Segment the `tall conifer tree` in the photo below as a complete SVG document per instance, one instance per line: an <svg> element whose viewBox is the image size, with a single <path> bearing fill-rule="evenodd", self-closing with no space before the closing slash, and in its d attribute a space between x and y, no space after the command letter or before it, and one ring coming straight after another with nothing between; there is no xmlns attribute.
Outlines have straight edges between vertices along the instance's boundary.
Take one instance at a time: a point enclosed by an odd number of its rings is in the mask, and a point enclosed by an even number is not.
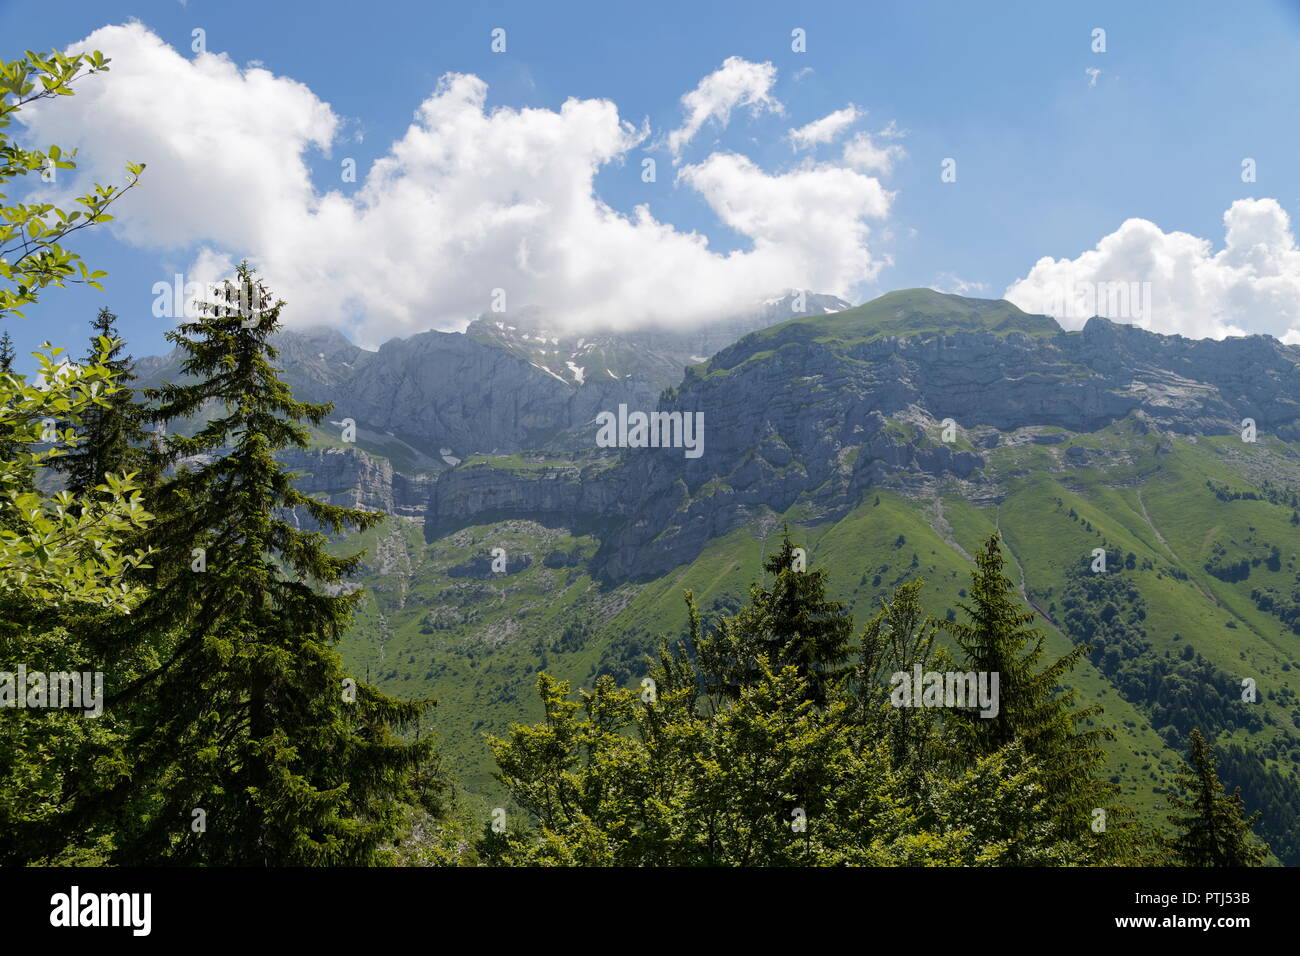
<svg viewBox="0 0 1300 956"><path fill-rule="evenodd" d="M143 461L143 452L139 446L144 437L140 422L142 408L135 402L134 391L129 385L134 379L131 356L123 354L125 346L115 329L116 315L103 306L93 321L88 361L94 361L100 354L103 338L113 341L104 364L113 371L115 390L102 405L93 405L84 412L76 430L79 442L62 455L52 460L52 466L65 475L68 490L79 497L88 493L103 483L107 473L136 472Z"/></svg>
<svg viewBox="0 0 1300 956"><path fill-rule="evenodd" d="M361 556L331 557L323 533L300 531L291 517L296 513L335 533L345 526L369 529L382 515L324 504L296 491L292 476L272 457L279 448L307 446L306 421L319 425L331 406L296 402L273 364L278 354L270 343L281 309L245 262L215 303L204 303L199 317L167 335L187 356L181 369L194 383L145 391L158 404L150 417L162 422L216 412L194 435L168 435L163 450L176 471L157 495L158 522L151 530L153 578L149 596L132 615L132 630L118 644L146 634L157 666L110 697L110 710L127 715L138 729L127 752L134 764L128 793L110 794L100 805L105 813L126 796L129 809L115 858L125 862L177 862L237 865L360 865L372 862L411 801L419 764L431 756L431 741L405 743L394 732L415 723L432 701L400 702L347 675L335 648L361 595L342 586Z"/></svg>
<svg viewBox="0 0 1300 956"><path fill-rule="evenodd" d="M0 374L8 374L12 371L15 354L11 337L7 329L0 333Z"/></svg>
<svg viewBox="0 0 1300 956"><path fill-rule="evenodd" d="M1267 848L1253 836L1251 827L1260 816L1259 811L1247 818L1239 787L1228 795L1218 778L1213 750L1197 728L1189 736L1190 754L1176 780L1183 794L1172 793L1168 801L1177 812L1167 818L1176 827L1176 834L1168 844L1177 862L1190 867L1241 867L1262 866L1267 858Z"/></svg>
<svg viewBox="0 0 1300 956"><path fill-rule="evenodd" d="M805 553L793 545L787 532L779 549L767 557L763 568L773 579L769 588L755 582L750 589L750 604L734 616L720 620L715 634L699 639L697 649L704 671L711 676L707 690L730 700L738 697L742 688L756 682L763 674L756 657L765 656L773 671L792 664L807 681L808 694L815 703L823 706L852 669L848 655L854 624L843 603L827 600L825 569L808 569Z"/></svg>
<svg viewBox="0 0 1300 956"><path fill-rule="evenodd" d="M1053 663L1043 665L1045 634L1032 626L1036 614L1017 601L1015 584L1005 574L1000 535L994 531L976 557L968 603L959 605L967 620L938 622L953 638L964 658L963 670L998 675L998 713L988 718L973 709L954 709L952 725L960 749L976 757L988 756L1019 740L1024 753L1040 767L1055 816L1068 834L1086 833L1096 809L1107 807L1115 788L1099 776L1106 757L1101 742L1114 736L1108 729L1082 729L1102 709L1097 706L1074 710L1074 691L1063 689L1064 678L1089 648L1079 645Z"/></svg>
<svg viewBox="0 0 1300 956"><path fill-rule="evenodd" d="M0 461L11 462L15 460L17 449L13 428L7 424L0 422ZM12 373L15 353L9 333L6 329L0 335L0 377L7 376Z"/></svg>
<svg viewBox="0 0 1300 956"><path fill-rule="evenodd" d="M31 470L19 467L17 463L18 455L23 446L19 439L19 429L7 422L0 422L0 460L9 464L11 469L11 489L17 491L33 491L35 486ZM7 376L13 373L13 365L16 355L9 332L5 330L0 336L0 377L7 381ZM8 527L16 529L22 525L17 516L4 509L0 513L0 527Z"/></svg>

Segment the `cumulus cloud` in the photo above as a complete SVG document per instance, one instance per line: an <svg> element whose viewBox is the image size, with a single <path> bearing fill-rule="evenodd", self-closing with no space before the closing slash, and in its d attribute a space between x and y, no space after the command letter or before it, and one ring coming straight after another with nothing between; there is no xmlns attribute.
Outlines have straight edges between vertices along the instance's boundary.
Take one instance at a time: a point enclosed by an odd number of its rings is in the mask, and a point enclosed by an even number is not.
<svg viewBox="0 0 1300 956"><path fill-rule="evenodd" d="M83 85L77 97L21 113L37 140L85 147L79 155L85 178L112 182L128 159L149 163L140 187L121 202L112 230L132 244L195 257L186 280L204 282L227 274L232 263L246 256L288 304L285 321L343 325L364 345L431 328L457 329L492 306L495 290L504 290L506 310L534 304L572 327L628 328L649 323L695 323L723 316L783 288L810 288L849 298L889 260L868 248L869 223L888 217L891 195L875 177L835 164L808 165L786 172L765 172L743 156L715 154L678 170L679 187L694 190L747 245L724 254L711 249L707 237L658 220L644 204L625 214L610 207L595 191L595 174L643 146L650 132L622 120L614 103L603 99L570 99L557 109L489 108L487 85L475 75L447 74L419 106L410 125L353 185L313 184L309 162L324 155L335 170L347 157L346 123L308 87L260 68L241 69L222 54L184 58L139 23L101 28L73 49L100 49L113 58L112 71ZM769 95L774 68L733 58L686 97L690 135L712 116L722 121L736 105L776 108Z"/></svg>
<svg viewBox="0 0 1300 956"><path fill-rule="evenodd" d="M327 152L339 126L335 114L304 85L256 67L242 70L224 56L203 53L188 61L141 24L101 28L71 50L101 49L113 60L110 71L79 84L75 98L29 105L19 116L39 140L85 146L77 160L96 182L120 182L127 161L147 162L146 181L132 193L116 228L128 240L161 248L205 240L236 245L249 240L249 210L258 210L257 220L268 223L297 215L315 199L305 156L312 147Z"/></svg>
<svg viewBox="0 0 1300 956"><path fill-rule="evenodd" d="M762 285L761 277L769 264L775 269L789 265L791 255L800 257L795 271L815 277L807 288L843 288L859 278L874 278L884 262L873 257L866 243L869 231L866 220L886 217L892 196L878 180L835 166L810 166L777 176L765 173L744 155L716 153L700 164L684 167L677 178L698 190L722 221L754 242L747 266L754 268L751 281Z"/></svg>
<svg viewBox="0 0 1300 956"><path fill-rule="evenodd" d="M831 113L802 127L791 129L788 135L795 150L812 148L817 145L830 143L861 117L862 113L855 105L851 105Z"/></svg>
<svg viewBox="0 0 1300 956"><path fill-rule="evenodd" d="M696 88L681 97L685 116L684 125L668 133L667 144L675 159L679 157L682 150L707 122L712 120L723 126L727 124L734 109L747 106L754 114L766 110L778 113L783 111L783 105L770 95L776 76L776 68L769 62L755 63L734 55L727 58L719 69L705 77Z"/></svg>
<svg viewBox="0 0 1300 956"><path fill-rule="evenodd" d="M902 135L891 122L887 128L873 135L865 131L859 132L845 144L842 155L842 160L845 165L866 173L890 174L895 164L905 156L905 151L898 144L887 141L898 138Z"/></svg>
<svg viewBox="0 0 1300 956"><path fill-rule="evenodd" d="M1075 259L1042 257L1025 277L1011 284L1004 296L1027 311L1052 315L1067 329L1078 329L1094 314L1134 324L1150 330L1199 338L1215 338L1252 333L1269 333L1289 342L1300 342L1300 256L1288 215L1274 198L1236 200L1224 214L1224 248L1214 253L1211 241L1182 232L1165 232L1148 220L1132 218Z"/></svg>

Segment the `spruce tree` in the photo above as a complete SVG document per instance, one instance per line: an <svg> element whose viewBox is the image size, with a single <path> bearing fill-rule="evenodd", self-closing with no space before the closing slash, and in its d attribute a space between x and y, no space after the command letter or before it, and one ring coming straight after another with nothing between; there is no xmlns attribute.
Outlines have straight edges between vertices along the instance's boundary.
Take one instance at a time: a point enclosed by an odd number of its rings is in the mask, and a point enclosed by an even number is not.
<svg viewBox="0 0 1300 956"><path fill-rule="evenodd" d="M115 391L106 398L106 405L92 405L82 416L77 430L78 443L51 462L52 466L65 475L66 488L79 498L103 483L107 473L136 472L143 463L143 454L139 447L144 438L140 422L142 408L136 404L130 384L134 379L131 356L122 354L125 347L115 328L116 315L103 306L92 322L92 333L87 361L95 362L106 339L111 342L104 365L113 371Z"/></svg>
<svg viewBox="0 0 1300 956"><path fill-rule="evenodd" d="M806 681L809 698L822 707L850 672L849 649L855 624L842 603L826 599L826 570L806 568L806 556L793 545L787 531L778 550L766 558L763 569L774 578L769 588L755 582L749 590L750 604L733 617L720 619L714 634L699 639L696 648L707 681L706 690L726 699L738 699L742 688L756 682L764 673L756 658L763 656L773 671L792 665Z"/></svg>
<svg viewBox="0 0 1300 956"><path fill-rule="evenodd" d="M31 468L22 468L18 461L19 454L23 449L19 428L8 422L0 422L0 461L8 465L10 482L9 489L18 492L30 492L36 490ZM14 374L13 364L16 355L9 332L5 330L0 336L0 385L5 385L6 392L17 380L8 378ZM0 511L0 527L16 530L21 527L21 520L7 508Z"/></svg>
<svg viewBox="0 0 1300 956"><path fill-rule="evenodd" d="M0 423L0 461L9 462L15 462L18 449L14 428L6 423ZM9 332L5 330L0 335L0 380L5 380L13 371L13 364L15 353Z"/></svg>
<svg viewBox="0 0 1300 956"><path fill-rule="evenodd" d="M1197 728L1189 734L1190 762L1186 759L1177 780L1181 793L1172 793L1168 801L1178 812L1167 817L1176 829L1176 834L1168 843L1177 863L1191 867L1248 867L1265 865L1268 854L1266 846L1254 838L1251 827L1260 817L1259 811L1246 818L1239 786L1229 795L1219 781L1216 770L1216 759L1210 746Z"/></svg>
<svg viewBox="0 0 1300 956"><path fill-rule="evenodd" d="M1039 766L1055 817L1070 836L1086 833L1095 808L1106 808L1115 788L1099 776L1106 757L1100 742L1114 737L1109 729L1080 729L1102 710L1098 706L1074 710L1074 692L1062 687L1064 677L1089 649L1080 644L1053 663L1043 665L1045 634L1031 626L1036 616L1016 599L1016 587L1005 573L999 532L992 533L977 556L969 593L971 602L958 605L968 620L938 622L941 628L951 634L964 659L962 670L999 676L997 716L983 717L974 709L954 709L951 724L959 751L978 757L989 756L1018 741L1025 755Z"/></svg>
<svg viewBox="0 0 1300 956"><path fill-rule="evenodd" d="M855 718L869 740L885 744L893 767L917 791L922 779L932 766L933 747L939 716L930 709L894 707L890 701L889 681L893 674L901 672L911 675L916 664L925 673L947 658L934 652L937 623L923 611L920 598L925 581L918 579L899 586L863 629L855 693Z"/></svg>
<svg viewBox="0 0 1300 956"><path fill-rule="evenodd" d="M362 555L340 558L327 553L325 534L298 530L295 513L332 532L374 526L382 515L320 503L300 492L273 454L284 447L307 447L306 421L319 425L331 406L296 402L272 363L278 356L270 341L284 303L273 299L246 263L196 320L182 323L167 337L187 355L181 370L194 383L145 390L157 404L149 418L162 422L216 411L192 436L170 434L163 451L176 471L155 497L158 521L150 530L152 577L150 594L133 614L131 631L118 636L117 648L139 653L142 635L157 666L109 696L109 711L131 721L136 730L125 755L132 763L130 782L98 801L101 813L126 812L114 860L135 863L175 862L235 865L363 865L372 862L418 794L413 791L419 766L432 755L430 740L406 743L395 732L416 722L432 701L401 702L349 677L335 648L361 595L342 586Z"/></svg>

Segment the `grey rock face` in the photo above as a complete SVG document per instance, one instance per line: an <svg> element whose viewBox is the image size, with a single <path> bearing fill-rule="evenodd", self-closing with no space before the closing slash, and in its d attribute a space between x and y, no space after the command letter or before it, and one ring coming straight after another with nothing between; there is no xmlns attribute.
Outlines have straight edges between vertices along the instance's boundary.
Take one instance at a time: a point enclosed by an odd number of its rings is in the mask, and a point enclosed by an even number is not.
<svg viewBox="0 0 1300 956"><path fill-rule="evenodd" d="M656 401L659 388L641 380L595 382L581 386L568 383L501 349L479 343L460 334L427 333L383 346L351 382L348 399L335 403L338 413L355 408L355 417L404 437L451 448L456 454L505 453L529 448L568 447L566 432L592 420L600 409L619 401L644 404Z"/></svg>
<svg viewBox="0 0 1300 956"><path fill-rule="evenodd" d="M620 469L595 464L513 471L481 465L457 468L439 475L431 486L425 518L426 536L436 536L473 522L528 517L544 523L549 519L577 527L584 527L620 514L629 495L625 494L627 477Z"/></svg>
<svg viewBox="0 0 1300 956"><path fill-rule="evenodd" d="M888 481L941 476L980 480L982 455L940 440L941 421L951 417L976 450L996 446L999 434L1040 425L1087 433L1128 417L1141 429L1213 435L1237 431L1247 416L1263 431L1292 436L1300 423L1300 350L1262 336L1222 342L1185 340L1093 319L1081 333L1054 332L1032 324L1033 333L984 331L885 336L846 345L821 341L799 322L762 337L749 336L718 354L705 370L689 369L680 388L664 394L659 410L705 413L704 454L688 459L681 449L637 448L622 450L618 466L585 475L571 469L530 477L483 471L445 474L434 484L428 518L453 523L489 513L566 515L570 521L606 525L596 567L614 580L660 573L694 557L706 543L769 508L779 513L801 499L811 510L831 516L853 507L868 487ZM1070 461L1085 465L1088 453L1072 448ZM1060 440L1048 434L1025 437L1048 445Z"/></svg>
<svg viewBox="0 0 1300 956"><path fill-rule="evenodd" d="M429 536L489 519L530 518L598 532L597 571L616 579L657 574L692 558L709 540L762 513L802 502L811 513L832 516L853 507L872 485L913 483L947 477L983 482L984 452L1005 441L1062 442L1049 428L1088 433L1125 418L1141 431L1228 435L1251 417L1262 434L1300 440L1300 350L1263 335L1217 342L1164 336L1094 317L1081 332L1064 332L1046 317L1025 315L1009 305L925 292L896 293L844 314L789 322L724 346L708 363L686 366L749 322L777 322L790 303L778 298L767 305L776 313L739 320L731 331L631 333L599 342L603 361L625 362L615 374L576 381L563 350L579 344L542 333L537 315L483 325L466 335L429 332L366 353L330 332L287 333L281 346L285 374L300 397L336 403L332 419L347 417L394 435L450 464L475 454L559 450L574 463L458 464L426 480L395 473L387 461L359 451L328 450L286 459L304 475L301 487L338 501L414 517L422 514ZM689 459L681 448L624 448L595 459L596 414L624 405L639 411L704 413L703 454ZM950 445L939 438L943 420L952 418L963 440ZM164 375L168 360L144 360L151 378ZM681 364L676 387L660 391L672 363ZM844 304L811 298L811 312ZM1085 463L1086 453L1072 449L1070 461Z"/></svg>
<svg viewBox="0 0 1300 956"><path fill-rule="evenodd" d="M296 484L299 490L308 495L323 495L332 504L353 508L361 508L410 517L422 517L427 505L430 481L425 478L412 478L395 472L387 460L372 456L357 448L332 448L306 451L286 450L277 457L290 470L299 474Z"/></svg>
<svg viewBox="0 0 1300 956"><path fill-rule="evenodd" d="M543 561L544 566L552 569L578 566L581 562L581 553L577 550L570 552L556 550L547 553Z"/></svg>
<svg viewBox="0 0 1300 956"><path fill-rule="evenodd" d="M484 313L466 329L466 337L504 350L551 374L554 378L575 384L597 384L638 379L662 390L679 384L684 367L702 362L750 332L802 316L818 316L847 309L851 305L838 297L805 291L789 292L763 301L722 320L684 328L660 326L626 331L591 330L579 333L565 331L560 322L537 309L525 309L507 314Z"/></svg>
<svg viewBox="0 0 1300 956"><path fill-rule="evenodd" d="M479 580L489 580L518 573L531 566L533 558L529 555L508 555L505 561L504 570L498 572L493 569L493 559L490 555L477 557L448 568L447 575L454 578L471 578Z"/></svg>
<svg viewBox="0 0 1300 956"><path fill-rule="evenodd" d="M1178 336L1164 336L1094 317L1080 333L1062 334L1059 339L1060 350L1104 380L1108 388L1126 394L1126 402L1142 409L1158 427L1180 433L1228 433L1240 430L1242 418L1252 417L1261 429L1290 429L1300 416L1300 347L1282 345L1277 339L1262 335L1221 340L1191 340Z"/></svg>

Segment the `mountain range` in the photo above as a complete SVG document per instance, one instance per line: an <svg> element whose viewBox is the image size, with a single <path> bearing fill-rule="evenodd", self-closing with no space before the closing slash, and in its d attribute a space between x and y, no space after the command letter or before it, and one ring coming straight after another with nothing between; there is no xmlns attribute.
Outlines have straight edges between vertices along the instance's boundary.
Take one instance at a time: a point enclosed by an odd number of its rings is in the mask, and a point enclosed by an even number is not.
<svg viewBox="0 0 1300 956"><path fill-rule="evenodd" d="M996 529L1054 656L1084 642L1092 648L1070 680L1082 703L1103 705L1102 723L1116 731L1109 766L1131 805L1153 822L1163 821L1163 796L1193 726L1216 740L1226 782L1240 786L1278 860L1300 864L1300 567L1300 349L1264 335L1213 341L1160 335L1097 317L1072 332L1010 304L916 289L893 292L858 307L812 293L790 293L710 328L573 334L537 310L479 317L462 333L425 332L366 352L324 328L281 333L278 344L284 376L299 398L335 403L329 426L314 430L312 449L283 455L309 493L389 514L379 527L332 542L340 552L368 549L359 583L368 591L342 652L349 663L394 694L438 696L438 732L463 781L484 802L498 798L483 734L540 716L532 685L541 668L583 686L601 672L634 683L660 635L679 634L687 621L681 592L691 589L707 615L735 609L786 527L862 625L896 585L921 576L931 613L949 617L965 598L973 552ZM608 447L597 441L600 417L638 412L670 439L672 422L701 415L702 453L692 458L671 441ZM144 385L179 375L174 355L136 363Z"/></svg>

